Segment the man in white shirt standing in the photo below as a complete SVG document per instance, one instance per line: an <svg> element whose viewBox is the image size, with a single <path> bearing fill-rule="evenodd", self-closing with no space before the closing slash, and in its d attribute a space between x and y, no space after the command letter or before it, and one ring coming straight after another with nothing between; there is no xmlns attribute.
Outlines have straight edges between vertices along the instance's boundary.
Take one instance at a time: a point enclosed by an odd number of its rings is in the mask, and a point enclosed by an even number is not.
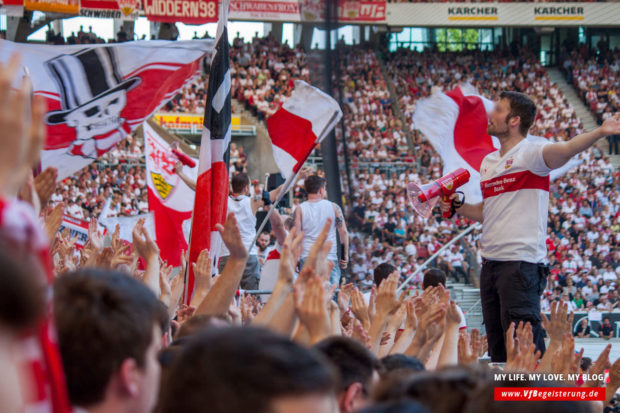
<svg viewBox="0 0 620 413"><path fill-rule="evenodd" d="M231 192L228 199L228 212L234 213L239 227L242 239L246 248L249 252L249 256L244 271L240 285L241 288L247 290L255 290L259 288L260 266L257 254L257 246L251 244L256 235L256 210L265 204L261 199L249 198L249 192L250 182L248 176L244 173L238 173L231 178ZM221 274L230 254L226 246L222 243L218 268Z"/></svg>
<svg viewBox="0 0 620 413"><path fill-rule="evenodd" d="M546 235L549 198L549 172L566 164L572 157L588 148L600 138L620 133L620 113L610 118L594 131L576 136L569 141L550 143L531 142L525 138L536 117L536 106L528 96L517 92L503 92L493 111L489 115L487 133L496 136L500 142L500 149L487 155L482 162L480 168L483 202L476 204L465 204L456 210L460 215L483 223L481 243L483 264L480 276L483 317L488 339L489 354L493 362L506 362L505 333L511 322L528 321L532 324L536 348L544 353L545 349L540 313L540 297L545 287L549 270L547 264ZM451 202L441 202L441 209L446 212L450 211Z"/></svg>
<svg viewBox="0 0 620 413"><path fill-rule="evenodd" d="M327 238L332 244L327 258L335 264L330 277L330 284L339 284L341 275L340 269L346 269L348 263L349 249L349 240L348 233L341 208L336 204L326 199L327 192L325 179L317 175L312 175L305 179L304 186L308 196L308 200L300 204L294 213L295 227L299 233L303 231L304 235L302 243L301 264L307 258L311 247L322 230L329 218L332 223ZM338 261L338 254L336 234L337 229L344 250L342 257Z"/></svg>

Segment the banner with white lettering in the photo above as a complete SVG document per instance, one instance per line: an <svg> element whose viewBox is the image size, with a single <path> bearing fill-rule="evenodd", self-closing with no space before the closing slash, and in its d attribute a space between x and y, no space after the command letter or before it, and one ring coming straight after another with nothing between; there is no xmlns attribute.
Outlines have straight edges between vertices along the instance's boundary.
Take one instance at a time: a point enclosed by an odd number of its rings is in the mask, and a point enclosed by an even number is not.
<svg viewBox="0 0 620 413"><path fill-rule="evenodd" d="M67 227L69 230L69 235L71 239L76 237L76 246L80 248L84 246L88 239L88 235L89 221L73 217L68 215L64 215L60 228L59 227L59 232L63 232Z"/></svg>
<svg viewBox="0 0 620 413"><path fill-rule="evenodd" d="M162 22L179 22L189 24L199 25L207 23L217 22L218 18L218 0L144 0L144 8L145 14L148 20Z"/></svg>

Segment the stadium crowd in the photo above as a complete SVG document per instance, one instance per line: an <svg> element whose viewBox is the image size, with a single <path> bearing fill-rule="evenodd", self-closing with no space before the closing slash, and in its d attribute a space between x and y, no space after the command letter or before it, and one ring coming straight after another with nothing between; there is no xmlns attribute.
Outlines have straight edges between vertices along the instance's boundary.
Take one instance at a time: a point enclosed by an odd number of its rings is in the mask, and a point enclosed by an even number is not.
<svg viewBox="0 0 620 413"><path fill-rule="evenodd" d="M394 87L403 116L396 116L376 52L365 46L341 47L341 84L348 154L354 171L351 175L352 198L347 210L351 233L351 265L347 275L363 292L371 289L374 267L383 262L393 262L401 269L401 281L415 272L425 260L471 222L458 218L452 222L435 217L427 221L416 215L407 201L405 188L408 182L422 183L442 176L441 158L411 120L418 101L436 92L449 90L465 82L490 99L496 99L500 91L510 86L531 96L537 104L539 112L531 133L553 140L568 139L583 131L581 123L557 86L551 83L545 70L533 55L525 50L494 52L449 52L400 50L386 55L385 65ZM607 262L615 272L618 268L619 231L616 224L618 216L618 178L605 155L596 148L580 156L582 164L553 182L550 204L549 257L553 267L556 259L563 263L570 254L578 265L574 269L563 267L554 272L545 292L544 308L566 288L566 280L571 279L577 285L584 270L596 289L603 275L599 271ZM307 56L301 49L291 49L270 39L255 37L251 43L244 43L239 37L233 40L232 93L261 119L273 112L292 90L292 81L301 78L308 81ZM130 138L105 158L98 168L90 167L62 183L52 198L53 202L64 201L71 213L85 217L98 216L104 201L110 195L113 199L113 214L128 215L144 212L146 207L143 166L132 164L135 155L142 152L140 138ZM470 282L481 261L478 245L479 232L475 231L444 253L434 263L456 281ZM205 80L204 76L197 79L167 104L167 111L191 112L204 102ZM242 148L232 148L232 163L238 172L244 171L247 160ZM600 304L599 295L591 295L578 308L596 307ZM303 181L297 185L295 203L304 198ZM569 297L572 301L577 293L586 297L581 285L574 291L570 288ZM423 280L419 272L410 286L417 289ZM341 130L337 128L341 154L344 149ZM407 131L411 131L412 153L407 147ZM600 254L597 265L592 265L591 256ZM576 66L572 71L578 75L584 71ZM598 225L604 225L605 231L593 231ZM613 290L617 292L618 282L612 279Z"/></svg>
<svg viewBox="0 0 620 413"><path fill-rule="evenodd" d="M609 50L606 44L602 42L599 47L590 52L587 48L581 47L573 49L569 52L564 48L564 62L563 67L568 81L573 83L583 101L595 115L599 124L620 110L620 50ZM620 136L612 136L607 138L609 143L609 154L620 154Z"/></svg>
<svg viewBox="0 0 620 413"><path fill-rule="evenodd" d="M46 205L57 184L51 171L31 177L43 146L45 103L39 96L30 101L28 84L9 90L19 70L14 62L0 66L0 104L10 116L0 116L0 130L3 136L0 164L0 304L0 349L2 410L10 413L53 405L58 412L78 411L191 412L239 413L252 412L374 413L385 412L589 412L602 411L620 386L620 360L609 362L610 345L586 368L570 334L573 317L564 304L554 303L543 323L550 339L545 355L534 351L531 324L511 325L506 334L507 361L503 372L545 372L565 375L567 382L497 378L500 369L479 364L478 358L485 353L485 338L476 330L460 330L462 315L445 288L445 274L439 270L426 271L418 294L398 293L399 275L393 264L378 265L374 273L376 291L366 304L361 292L351 284L340 287L336 301L328 283L327 234L332 223L328 222L312 244L298 276L294 277L304 235L292 228L282 245L275 289L265 303L247 296L235 297L249 255L233 213L228 215L225 224L216 226L230 254L220 274L213 279L209 251L203 251L195 265L196 289L191 299L182 302L184 265L175 270L160 260L159 249L140 220L133 229L131 246L121 241L117 232L103 236L94 219L90 221L88 243L79 250L66 232L58 232L64 207ZM570 392L589 391L578 387L595 387L604 401L542 401L494 403L494 387L544 387L564 385ZM604 370L609 369L609 381L603 382ZM581 382L567 377L569 373L581 377Z"/></svg>

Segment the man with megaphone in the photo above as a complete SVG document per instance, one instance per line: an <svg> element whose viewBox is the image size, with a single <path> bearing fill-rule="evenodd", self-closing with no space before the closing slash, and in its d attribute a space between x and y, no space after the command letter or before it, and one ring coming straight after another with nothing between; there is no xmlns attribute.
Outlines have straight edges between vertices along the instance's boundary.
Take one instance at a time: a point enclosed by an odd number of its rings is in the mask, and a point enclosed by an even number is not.
<svg viewBox="0 0 620 413"><path fill-rule="evenodd" d="M531 322L536 348L544 354L545 346L540 311L540 298L546 285L549 272L547 262L546 236L549 196L549 172L566 164L572 157L593 145L598 139L620 133L620 113L608 119L598 128L590 132L581 134L568 141L554 143L529 141L525 138L536 117L536 105L526 94L506 91L502 93L488 119L487 133L499 139L500 149L487 155L482 161L480 169L483 202L476 204L455 205L458 196L455 192L447 199L442 199L440 205L443 212L448 213L454 209L462 216L482 223L481 253L483 262L480 278L480 289L483 317L488 339L488 352L493 362L506 362L505 332L513 321L516 325L520 321Z"/></svg>

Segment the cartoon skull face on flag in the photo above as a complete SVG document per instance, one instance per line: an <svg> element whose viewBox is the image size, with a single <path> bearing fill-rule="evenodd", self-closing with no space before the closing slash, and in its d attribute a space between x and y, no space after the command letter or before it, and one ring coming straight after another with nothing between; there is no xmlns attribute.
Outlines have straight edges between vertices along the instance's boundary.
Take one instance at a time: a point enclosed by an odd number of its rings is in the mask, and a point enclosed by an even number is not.
<svg viewBox="0 0 620 413"><path fill-rule="evenodd" d="M49 108L45 121L47 125L47 140L41 158L42 169L52 166L58 169L59 179L63 179L81 169L112 148L146 120L158 109L169 101L193 78L201 73L205 56L209 55L213 47L213 39L188 41L137 41L109 45L105 44L57 46L33 44L21 44L0 40L0 61L6 62L13 53L19 53L32 79L34 94L44 97Z"/></svg>
<svg viewBox="0 0 620 413"><path fill-rule="evenodd" d="M57 56L44 63L53 79L57 82L60 93L61 109L49 112L46 117L46 122L50 125L64 124L75 129L76 140L71 142L67 150L68 155L95 159L107 151L130 131L125 119L121 115L127 104L127 92L140 84L141 78L136 76L124 79L119 75L113 46L82 50L74 54Z"/></svg>

